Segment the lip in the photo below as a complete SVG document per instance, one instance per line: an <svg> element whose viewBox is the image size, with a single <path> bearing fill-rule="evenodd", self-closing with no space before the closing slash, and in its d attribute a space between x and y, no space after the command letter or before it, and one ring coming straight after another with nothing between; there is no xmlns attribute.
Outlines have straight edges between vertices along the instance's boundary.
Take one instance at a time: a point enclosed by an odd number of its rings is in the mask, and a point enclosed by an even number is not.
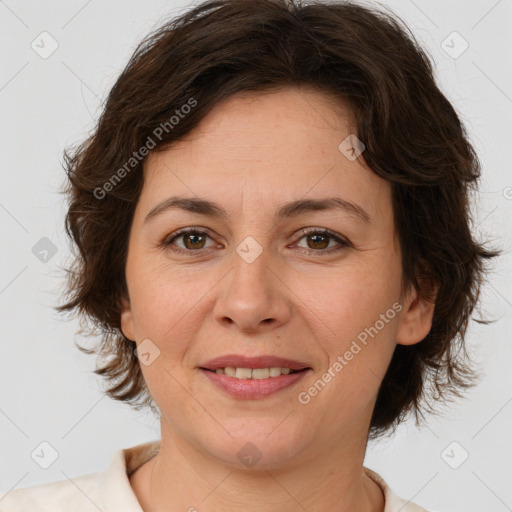
<svg viewBox="0 0 512 512"><path fill-rule="evenodd" d="M262 399L292 386L300 380L312 370L309 368L296 373L263 379L239 379L221 374L202 368L199 370L218 388L229 395L235 398L248 399Z"/></svg>
<svg viewBox="0 0 512 512"><path fill-rule="evenodd" d="M311 367L306 363L270 355L265 355L250 357L233 354L227 354L222 356L212 359L200 365L200 368L214 371L218 368L223 368L228 367L256 369L260 368L279 367L289 368L298 371ZM274 377L273 380L279 379L281 377Z"/></svg>

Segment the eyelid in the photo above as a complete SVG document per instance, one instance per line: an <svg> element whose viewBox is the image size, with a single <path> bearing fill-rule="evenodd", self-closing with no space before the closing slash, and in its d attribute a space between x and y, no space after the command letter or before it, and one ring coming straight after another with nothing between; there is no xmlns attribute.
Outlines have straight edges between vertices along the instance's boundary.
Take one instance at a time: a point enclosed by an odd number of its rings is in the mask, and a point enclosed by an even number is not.
<svg viewBox="0 0 512 512"><path fill-rule="evenodd" d="M193 234L197 234L204 235L208 237L215 242L212 235L210 234L210 230L206 228L198 226L188 226L190 227L181 228L173 232L165 237L162 242L162 245L167 246L172 245L172 241L184 235ZM176 250L189 253L201 251L205 249L199 249L195 251L188 250L178 247Z"/></svg>
<svg viewBox="0 0 512 512"><path fill-rule="evenodd" d="M347 239L328 229L324 228L309 227L307 228L302 228L299 232L300 236L298 240L299 241L305 236L312 234L318 234L328 236L333 239L337 242L342 246L349 247L354 247ZM325 253L334 252L335 248L331 248L330 250L326 249L322 250L306 249L305 250L310 252Z"/></svg>

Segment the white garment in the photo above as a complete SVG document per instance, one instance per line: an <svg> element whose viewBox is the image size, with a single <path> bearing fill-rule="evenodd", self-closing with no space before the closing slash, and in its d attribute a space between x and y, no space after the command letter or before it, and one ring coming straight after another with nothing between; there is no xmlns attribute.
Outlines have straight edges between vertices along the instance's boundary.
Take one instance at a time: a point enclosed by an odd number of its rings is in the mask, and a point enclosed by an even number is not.
<svg viewBox="0 0 512 512"><path fill-rule="evenodd" d="M14 490L0 494L0 512L143 512L135 494L131 487L128 476L158 452L160 445L160 441L154 441L129 448L117 450L112 457L110 465L106 471L82 476L68 480L58 481ZM397 497L378 474L365 467L364 472L382 488L385 498L385 508L383 512L427 512L424 508Z"/></svg>

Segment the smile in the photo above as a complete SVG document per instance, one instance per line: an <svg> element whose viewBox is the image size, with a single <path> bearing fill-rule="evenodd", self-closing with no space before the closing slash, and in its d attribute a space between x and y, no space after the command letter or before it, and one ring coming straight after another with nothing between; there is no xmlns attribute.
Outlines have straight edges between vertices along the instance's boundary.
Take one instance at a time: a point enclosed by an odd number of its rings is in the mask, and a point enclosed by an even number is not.
<svg viewBox="0 0 512 512"><path fill-rule="evenodd" d="M218 368L215 370L217 374L224 374L230 377L234 377L238 379L265 379L270 377L274 378L283 375L297 373L297 371L286 367L280 367L258 368L255 369L239 367L237 368L228 366L224 368Z"/></svg>
<svg viewBox="0 0 512 512"><path fill-rule="evenodd" d="M261 399L288 388L296 383L304 377L311 369L307 368L300 370L292 370L288 368L275 367L251 369L247 368L241 368L227 367L225 368L218 368L214 371L203 368L199 369L216 387L216 388L233 397L244 399Z"/></svg>

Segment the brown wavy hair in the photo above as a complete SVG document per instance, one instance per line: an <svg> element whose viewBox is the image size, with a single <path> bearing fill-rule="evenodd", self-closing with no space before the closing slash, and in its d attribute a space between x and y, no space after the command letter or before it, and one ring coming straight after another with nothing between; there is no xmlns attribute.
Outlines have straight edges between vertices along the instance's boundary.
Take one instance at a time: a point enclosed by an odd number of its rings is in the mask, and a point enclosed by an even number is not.
<svg viewBox="0 0 512 512"><path fill-rule="evenodd" d="M436 300L431 331L421 342L411 346L398 345L381 385L370 426L370 438L391 431L412 411L418 419L427 410L433 413L437 399L452 399L474 383L477 375L463 342L470 317L476 306L486 270L485 262L500 253L476 242L471 233L470 191L476 191L481 166L463 125L453 107L436 85L432 62L404 23L393 13L348 2L316 2L277 0L210 0L165 23L148 35L139 45L113 87L92 135L80 144L64 151L64 165L68 178L65 190L69 203L65 226L74 246L73 261L69 269L65 303L57 308L61 312L74 312L91 334L101 335L93 349L78 347L104 359L95 371L107 381L106 393L112 398L130 403L136 410L148 405L155 410L134 351L135 344L124 336L120 327L120 302L127 294L125 267L130 226L143 182L144 147L153 141L152 151L161 151L190 132L220 102L241 91L265 92L288 86L307 86L330 95L349 105L354 116L357 136L365 145L364 160L374 173L391 183L394 218L401 248L404 288L413 286L428 300ZM438 285L437 297L429 295L427 282ZM194 98L195 108L181 108ZM179 115L179 123L169 120Z"/></svg>

